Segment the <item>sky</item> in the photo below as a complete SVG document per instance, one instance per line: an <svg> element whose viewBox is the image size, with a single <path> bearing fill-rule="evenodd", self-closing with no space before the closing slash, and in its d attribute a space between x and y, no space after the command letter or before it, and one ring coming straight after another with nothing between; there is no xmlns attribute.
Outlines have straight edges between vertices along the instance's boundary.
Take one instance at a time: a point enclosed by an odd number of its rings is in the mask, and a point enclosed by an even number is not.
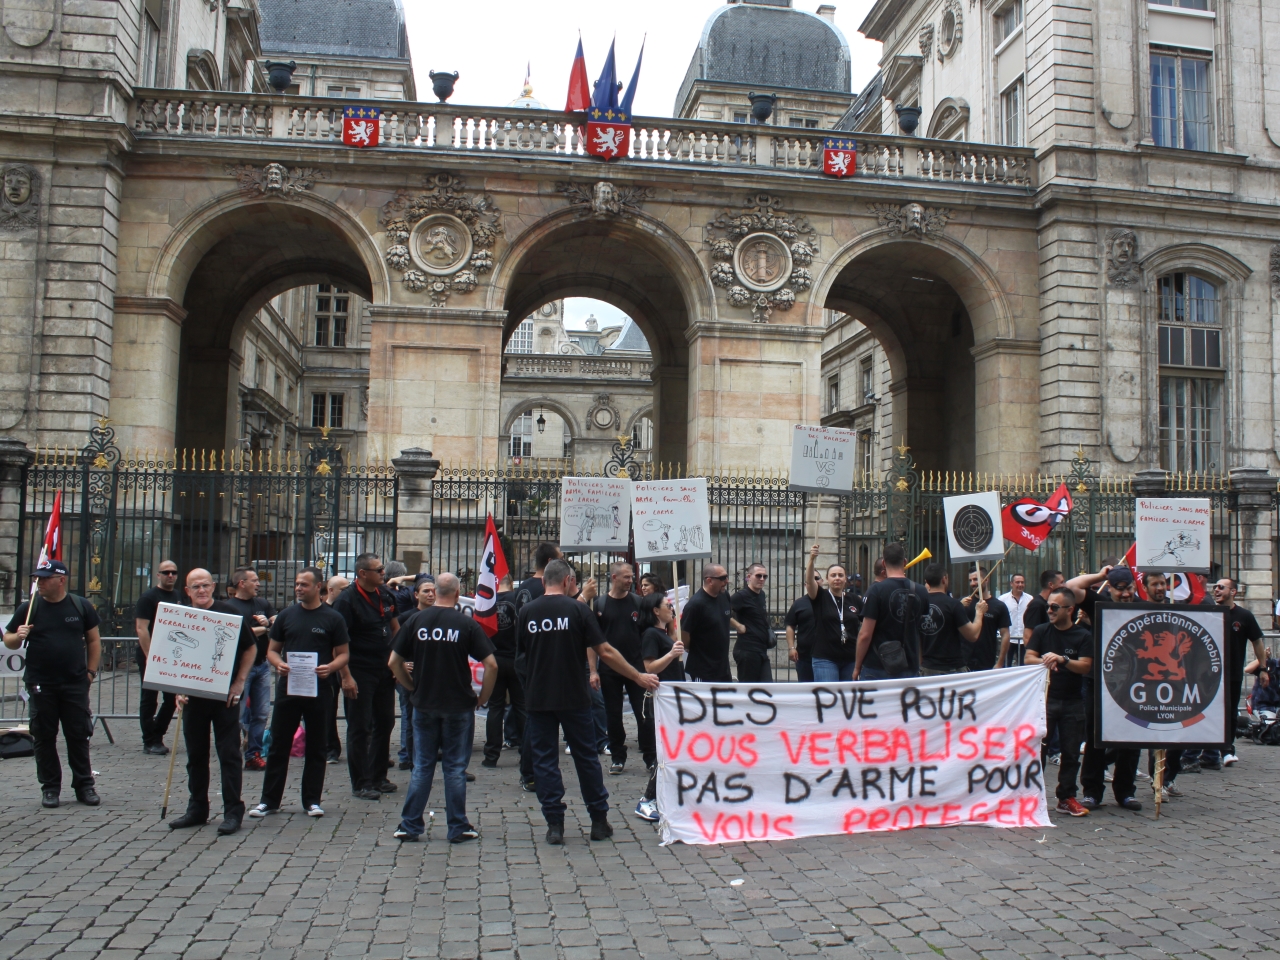
<svg viewBox="0 0 1280 960"><path fill-rule="evenodd" d="M567 330L585 330L587 317L594 316L598 321L601 329L611 326L621 326L628 317L625 313L608 303L590 298L566 298L564 310L564 325Z"/></svg>
<svg viewBox="0 0 1280 960"><path fill-rule="evenodd" d="M432 70L461 74L450 102L457 105L501 106L520 96L527 63L531 67L534 95L552 109L562 110L580 29L590 82L597 79L612 39L616 33L618 76L628 83L644 38L644 60L634 105L638 116L671 117L674 101L708 16L725 0L644 0L640 3L602 3L598 0L454 0L403 0L419 101L434 102L429 74ZM856 30L874 0L834 0L836 24L848 40L852 61L852 92L858 93L876 73L881 44L864 39ZM792 0L796 8L815 13L820 0Z"/></svg>

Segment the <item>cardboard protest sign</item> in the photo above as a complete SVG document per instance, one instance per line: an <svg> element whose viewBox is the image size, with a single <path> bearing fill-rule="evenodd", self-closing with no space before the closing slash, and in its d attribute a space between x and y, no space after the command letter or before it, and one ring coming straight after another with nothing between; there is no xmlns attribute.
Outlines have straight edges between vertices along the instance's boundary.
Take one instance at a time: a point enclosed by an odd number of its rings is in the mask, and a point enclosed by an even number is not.
<svg viewBox="0 0 1280 960"><path fill-rule="evenodd" d="M1220 748L1235 721L1235 705L1230 703L1224 682L1229 659L1226 644L1228 611L1220 607L1142 603L1096 603L1094 664L1095 736L1097 746Z"/></svg>
<svg viewBox="0 0 1280 960"><path fill-rule="evenodd" d="M625 478L593 477L563 477L561 488L561 512L559 544L563 552L611 550L624 551L628 549L630 530L630 480Z"/></svg>
<svg viewBox="0 0 1280 960"><path fill-rule="evenodd" d="M27 644L23 643L18 650L11 650L6 648L0 649L0 677L13 676L22 676L25 671L25 661Z"/></svg>
<svg viewBox="0 0 1280 960"><path fill-rule="evenodd" d="M723 684L663 683L654 698L659 757L657 785L663 843L707 844L747 840L771 840L958 824L1040 828L1050 826L1040 759L1041 739L1046 731L1045 669L1039 665L932 678L849 683Z"/></svg>
<svg viewBox="0 0 1280 960"><path fill-rule="evenodd" d="M1138 566L1142 569L1206 574L1210 573L1211 523L1211 505L1209 499L1178 498L1139 498L1135 502L1135 534Z"/></svg>
<svg viewBox="0 0 1280 960"><path fill-rule="evenodd" d="M821 493L847 493L853 490L857 432L844 429L796 424L793 429L790 471L788 489Z"/></svg>
<svg viewBox="0 0 1280 960"><path fill-rule="evenodd" d="M143 682L143 688L206 698L226 698L236 665L236 655L242 620L241 616L184 606L163 603L158 606Z"/></svg>
<svg viewBox="0 0 1280 960"><path fill-rule="evenodd" d="M948 497L943 500L951 562L975 562L1002 558L1005 552L1002 525L1000 496L997 491Z"/></svg>
<svg viewBox="0 0 1280 960"><path fill-rule="evenodd" d="M631 485L633 522L635 526L635 554L637 560L643 561L688 559L711 556L709 515L705 477L679 480L634 481Z"/></svg>

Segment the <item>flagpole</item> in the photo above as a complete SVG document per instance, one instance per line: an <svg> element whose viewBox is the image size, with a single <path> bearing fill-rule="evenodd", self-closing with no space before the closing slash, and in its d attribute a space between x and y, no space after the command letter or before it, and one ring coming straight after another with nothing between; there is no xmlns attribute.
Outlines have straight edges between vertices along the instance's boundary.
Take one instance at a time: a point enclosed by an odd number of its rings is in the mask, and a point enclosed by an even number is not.
<svg viewBox="0 0 1280 960"><path fill-rule="evenodd" d="M26 617L24 625L29 626L31 623L33 612L38 593L35 580L36 578L32 577L31 589Z"/></svg>

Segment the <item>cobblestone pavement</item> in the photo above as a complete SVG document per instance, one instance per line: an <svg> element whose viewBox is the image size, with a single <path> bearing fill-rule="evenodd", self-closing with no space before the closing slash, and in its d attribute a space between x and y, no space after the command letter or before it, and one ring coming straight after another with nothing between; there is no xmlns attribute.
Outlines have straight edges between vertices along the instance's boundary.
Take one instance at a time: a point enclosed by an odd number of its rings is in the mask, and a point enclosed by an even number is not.
<svg viewBox="0 0 1280 960"><path fill-rule="evenodd" d="M143 756L128 724L116 723L117 747L96 735L93 756L104 806L40 809L31 759L0 763L6 841L0 849L0 957L250 957L638 958L823 956L988 958L1102 956L1230 958L1278 957L1280 832L1274 799L1280 771L1280 749L1242 745L1239 766L1181 779L1187 797L1170 802L1161 821L1112 806L1044 832L964 827L776 843L660 847L655 830L630 814L644 785L641 765L607 781L616 802L614 842L590 843L581 800L570 810L565 847L547 847L536 801L517 787L514 752L505 753L498 770L483 769L476 754L468 805L483 837L476 843L451 845L444 841L442 802L426 843L400 845L392 838L408 774L392 772L402 791L378 804L349 797L344 766L329 766L324 819L310 820L296 806L300 760L294 760L285 814L254 822L230 838L217 838L213 827L172 833L158 819L166 760ZM255 802L262 774L245 772L246 802ZM184 809L185 785L172 805Z"/></svg>

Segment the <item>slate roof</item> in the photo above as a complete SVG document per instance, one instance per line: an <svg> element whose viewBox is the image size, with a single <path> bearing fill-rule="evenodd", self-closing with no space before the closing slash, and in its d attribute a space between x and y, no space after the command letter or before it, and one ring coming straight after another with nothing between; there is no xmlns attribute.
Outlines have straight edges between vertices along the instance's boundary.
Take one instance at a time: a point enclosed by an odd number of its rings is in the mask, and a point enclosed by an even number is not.
<svg viewBox="0 0 1280 960"><path fill-rule="evenodd" d="M796 89L849 93L851 89L850 51L843 35L835 25L815 14L791 8L790 1L755 0L728 3L709 16L674 105L676 115L686 101L696 80L704 80L754 85L767 92Z"/></svg>
<svg viewBox="0 0 1280 960"><path fill-rule="evenodd" d="M606 352L613 351L623 351L650 352L650 347L642 332L632 319L628 317L623 324L623 328L617 340L607 348Z"/></svg>
<svg viewBox="0 0 1280 960"><path fill-rule="evenodd" d="M262 18L259 30L262 52L280 55L316 55L380 59L410 59L403 11L400 0L326 0L322 3L304 0L258 0Z"/></svg>

